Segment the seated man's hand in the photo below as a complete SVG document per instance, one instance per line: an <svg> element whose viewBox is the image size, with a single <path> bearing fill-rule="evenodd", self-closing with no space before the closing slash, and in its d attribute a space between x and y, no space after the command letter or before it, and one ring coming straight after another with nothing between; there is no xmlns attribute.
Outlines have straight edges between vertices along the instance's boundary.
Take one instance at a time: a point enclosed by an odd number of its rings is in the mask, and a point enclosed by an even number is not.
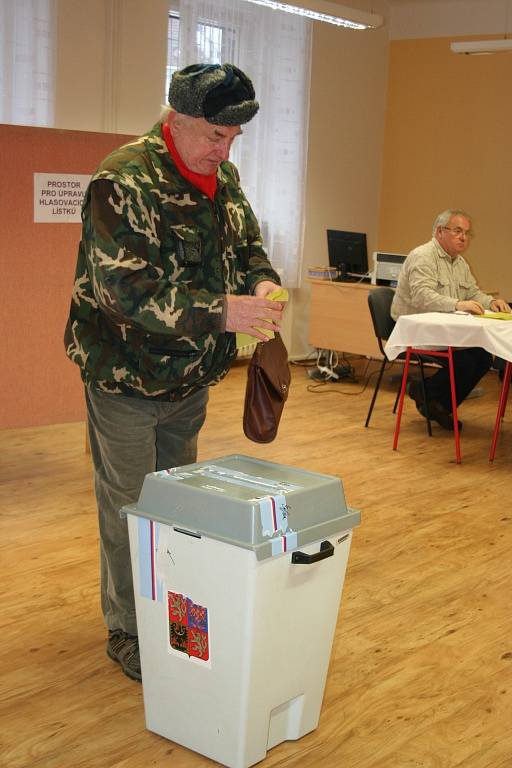
<svg viewBox="0 0 512 768"><path fill-rule="evenodd" d="M510 307L507 302L502 299L496 298L491 303L490 308L494 311L510 313L512 311Z"/></svg>
<svg viewBox="0 0 512 768"><path fill-rule="evenodd" d="M282 305L278 302L255 296L227 294L226 299L227 308L226 321L226 331L246 333L266 342L269 338L258 329L263 328L274 332L279 331L282 318Z"/></svg>
<svg viewBox="0 0 512 768"><path fill-rule="evenodd" d="M484 314L484 307L478 302L474 300L459 300L455 307L456 310L466 312L473 314L478 315Z"/></svg>

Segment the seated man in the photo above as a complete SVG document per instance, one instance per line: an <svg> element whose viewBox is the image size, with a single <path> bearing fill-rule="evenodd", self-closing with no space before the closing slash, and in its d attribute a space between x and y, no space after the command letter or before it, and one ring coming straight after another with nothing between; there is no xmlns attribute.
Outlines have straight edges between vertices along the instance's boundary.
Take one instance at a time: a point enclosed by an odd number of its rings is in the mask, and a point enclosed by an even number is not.
<svg viewBox="0 0 512 768"><path fill-rule="evenodd" d="M510 307L504 300L487 295L480 290L462 254L467 250L472 234L470 216L462 211L449 209L440 214L434 223L432 240L412 250L403 264L390 313L395 320L401 315L428 312L451 312L458 310L482 315L485 309L510 312ZM491 366L492 356L481 348L456 349L453 356L456 386L457 406L463 401ZM425 390L430 417L446 429L453 429L453 423L449 372L446 366L425 381ZM409 391L420 413L425 416L421 383L412 382Z"/></svg>

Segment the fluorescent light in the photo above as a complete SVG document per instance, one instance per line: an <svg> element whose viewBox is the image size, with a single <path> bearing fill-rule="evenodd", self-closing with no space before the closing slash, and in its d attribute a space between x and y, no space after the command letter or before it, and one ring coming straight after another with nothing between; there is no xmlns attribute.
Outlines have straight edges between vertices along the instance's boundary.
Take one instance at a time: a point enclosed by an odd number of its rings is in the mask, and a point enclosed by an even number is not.
<svg viewBox="0 0 512 768"><path fill-rule="evenodd" d="M453 53L474 54L488 54L506 51L512 51L512 39L494 39L492 40L485 40L458 42L452 42L450 47Z"/></svg>
<svg viewBox="0 0 512 768"><path fill-rule="evenodd" d="M294 0L294 4L281 0L246 0L249 2L290 13L352 29L360 30L381 27L384 21L383 17L373 13L361 11L336 4L327 0Z"/></svg>

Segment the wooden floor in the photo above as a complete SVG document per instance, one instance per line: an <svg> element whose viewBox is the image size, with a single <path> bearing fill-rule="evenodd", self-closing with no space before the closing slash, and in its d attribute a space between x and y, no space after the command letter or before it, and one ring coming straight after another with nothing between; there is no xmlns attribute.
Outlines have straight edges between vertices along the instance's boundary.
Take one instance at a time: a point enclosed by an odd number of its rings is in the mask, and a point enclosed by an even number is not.
<svg viewBox="0 0 512 768"><path fill-rule="evenodd" d="M212 390L208 420L200 439L200 460L238 452L341 477L349 505L361 509L362 523L354 532L319 729L303 738L274 747L261 765L267 768L510 768L512 764L512 428L510 415L505 422L493 466L487 459L498 394L497 376L491 372L484 381L484 396L467 401L461 409L463 464L454 464L453 436L436 427L430 439L410 399L406 403L398 453L391 450L394 386L387 382L379 398L370 428L362 428L372 389L363 383L336 383L311 394L305 368L294 367L291 393L277 441L266 447L250 443L242 434L241 421L245 366L238 364L220 386ZM127 679L105 655L105 634L98 602L97 530L89 458L84 451L84 427L81 423L0 432L2 464L0 516L1 621L0 758L1 768L205 768L216 764L145 730L141 686Z"/></svg>

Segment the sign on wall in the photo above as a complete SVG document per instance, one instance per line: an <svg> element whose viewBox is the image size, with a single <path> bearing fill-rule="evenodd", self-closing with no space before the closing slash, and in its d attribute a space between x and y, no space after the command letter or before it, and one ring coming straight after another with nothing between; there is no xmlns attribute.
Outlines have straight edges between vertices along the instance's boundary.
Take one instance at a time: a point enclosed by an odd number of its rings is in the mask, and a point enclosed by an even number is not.
<svg viewBox="0 0 512 768"><path fill-rule="evenodd" d="M66 174L34 173L34 223L58 223L81 222L81 207L87 186L90 180L90 175L78 174Z"/></svg>

